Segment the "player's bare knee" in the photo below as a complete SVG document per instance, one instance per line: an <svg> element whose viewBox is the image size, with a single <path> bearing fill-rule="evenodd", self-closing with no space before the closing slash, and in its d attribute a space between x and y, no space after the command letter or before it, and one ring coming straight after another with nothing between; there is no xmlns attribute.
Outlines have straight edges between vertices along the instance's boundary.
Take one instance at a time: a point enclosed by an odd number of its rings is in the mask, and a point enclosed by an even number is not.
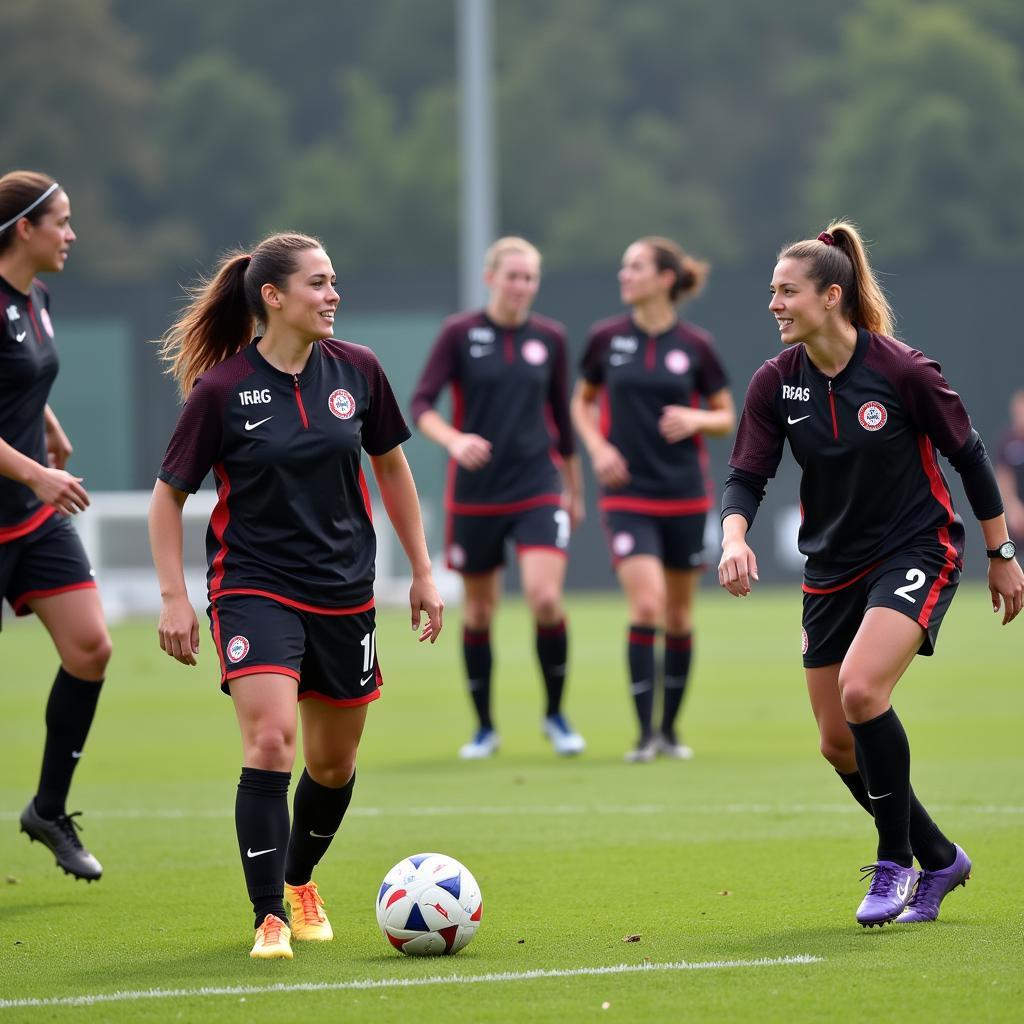
<svg viewBox="0 0 1024 1024"><path fill-rule="evenodd" d="M494 603L489 601L467 601L464 606L463 614L465 626L472 630L479 631L489 628L495 611Z"/></svg>
<svg viewBox="0 0 1024 1024"><path fill-rule="evenodd" d="M845 774L852 770L856 770L856 759L852 742L845 742L837 737L829 736L821 736L819 746L821 754L832 767Z"/></svg>
<svg viewBox="0 0 1024 1024"><path fill-rule="evenodd" d="M349 757L331 762L310 763L307 759L306 769L311 778L320 785L332 789L339 789L344 787L352 777L355 770L356 762L355 752Z"/></svg>
<svg viewBox="0 0 1024 1024"><path fill-rule="evenodd" d="M839 681L841 700L847 720L853 722L865 722L885 710L885 701L881 698L877 688L868 679L861 677L846 678L841 673Z"/></svg>
<svg viewBox="0 0 1024 1024"><path fill-rule="evenodd" d="M528 603L537 622L543 625L555 625L561 620L562 616L561 594L557 587L537 588L526 594Z"/></svg>
<svg viewBox="0 0 1024 1024"><path fill-rule="evenodd" d="M648 598L632 602L631 609L631 624L654 628L661 625L664 615L664 602L656 599Z"/></svg>
<svg viewBox="0 0 1024 1024"><path fill-rule="evenodd" d="M63 653L62 662L66 670L76 678L91 681L99 681L103 679L112 654L112 643L106 631L102 630L79 640L68 650Z"/></svg>
<svg viewBox="0 0 1024 1024"><path fill-rule="evenodd" d="M295 757L295 735L275 725L264 725L253 730L247 738L246 747L246 760L254 767L270 771L290 771Z"/></svg>

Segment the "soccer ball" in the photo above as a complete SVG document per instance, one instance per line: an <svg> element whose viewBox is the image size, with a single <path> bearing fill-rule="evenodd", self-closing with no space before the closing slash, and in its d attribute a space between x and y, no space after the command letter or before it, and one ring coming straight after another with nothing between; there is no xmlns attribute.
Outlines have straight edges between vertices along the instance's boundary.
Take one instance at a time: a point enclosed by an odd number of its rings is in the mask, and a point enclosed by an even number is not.
<svg viewBox="0 0 1024 1024"><path fill-rule="evenodd" d="M422 853L403 859L386 874L377 895L376 912L379 926L391 945L405 954L419 956L453 954L468 944L478 929L482 915L482 899L479 887L472 874L457 860L438 853Z"/></svg>

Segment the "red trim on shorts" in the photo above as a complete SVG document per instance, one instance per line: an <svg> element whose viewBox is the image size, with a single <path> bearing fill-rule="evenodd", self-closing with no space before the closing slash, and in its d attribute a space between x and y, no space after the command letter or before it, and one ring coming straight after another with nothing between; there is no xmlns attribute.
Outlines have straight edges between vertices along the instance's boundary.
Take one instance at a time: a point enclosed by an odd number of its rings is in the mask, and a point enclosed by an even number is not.
<svg viewBox="0 0 1024 1024"><path fill-rule="evenodd" d="M215 538L220 542L220 547L212 562L212 573L210 581L211 593L216 591L224 577L224 562L228 553L228 545L225 538L230 519L230 511L227 504L231 486L224 463L217 463L214 467L218 482L217 491L218 498L217 503L211 515L210 526Z"/></svg>
<svg viewBox="0 0 1024 1024"><path fill-rule="evenodd" d="M263 590L252 588L227 588L210 594L211 603L222 597L234 595L251 596L260 596L297 609L315 614L336 616L358 614L376 607L373 596L361 605L338 608L330 608L311 605Z"/></svg>
<svg viewBox="0 0 1024 1024"><path fill-rule="evenodd" d="M565 549L552 545L534 544L536 545L517 545L516 550L518 555L533 551L542 551L556 554L564 558L568 558L568 553Z"/></svg>
<svg viewBox="0 0 1024 1024"><path fill-rule="evenodd" d="M707 496L685 499L667 499L624 496L604 496L599 499L598 506L602 511L624 511L656 516L690 515L704 513L711 509L711 499Z"/></svg>
<svg viewBox="0 0 1024 1024"><path fill-rule="evenodd" d="M90 580L46 590L29 591L9 602L16 615L21 616L31 614L31 609L27 607L29 602L36 599L51 597L64 593L84 589L96 589L97 585L94 580Z"/></svg>
<svg viewBox="0 0 1024 1024"><path fill-rule="evenodd" d="M308 690L298 694L298 701L314 699L336 707L347 707L365 705L380 698L382 692L378 689L364 697L349 699L340 699L332 698L318 692Z"/></svg>
<svg viewBox="0 0 1024 1024"><path fill-rule="evenodd" d="M863 578L879 565L881 564L881 560L874 563L849 579L837 585L827 588L817 588L809 586L805 581L802 585L802 590L806 593L821 595L835 593L849 586Z"/></svg>
<svg viewBox="0 0 1024 1024"><path fill-rule="evenodd" d="M18 524L0 528L0 544L18 539L32 532L57 513L57 509L51 506L43 506L38 509L27 519Z"/></svg>
<svg viewBox="0 0 1024 1024"><path fill-rule="evenodd" d="M464 515L494 516L518 513L540 507L561 505L561 494L547 494L502 504L481 504L457 503L452 500L447 509L453 514Z"/></svg>
<svg viewBox="0 0 1024 1024"><path fill-rule="evenodd" d="M300 682L300 674L289 667L269 664L263 665L249 666L234 670L230 670L223 674L222 682L226 682L232 679L258 674L273 674L286 676Z"/></svg>

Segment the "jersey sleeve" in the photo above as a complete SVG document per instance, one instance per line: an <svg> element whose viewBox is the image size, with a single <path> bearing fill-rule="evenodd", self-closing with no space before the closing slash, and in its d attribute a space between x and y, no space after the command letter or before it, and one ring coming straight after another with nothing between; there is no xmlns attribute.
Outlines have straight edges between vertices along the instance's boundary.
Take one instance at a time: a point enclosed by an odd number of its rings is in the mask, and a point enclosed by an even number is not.
<svg viewBox="0 0 1024 1024"><path fill-rule="evenodd" d="M182 409L157 477L176 489L189 493L195 493L214 464L218 461L223 440L223 413L226 397L223 391L200 378L195 384Z"/></svg>
<svg viewBox="0 0 1024 1024"><path fill-rule="evenodd" d="M700 358L695 380L698 392L705 397L715 394L728 386L728 377L714 346L709 339L700 339L697 346L700 353Z"/></svg>
<svg viewBox="0 0 1024 1024"><path fill-rule="evenodd" d="M899 384L901 396L911 419L934 443L940 452L948 459L961 450L970 438L972 429L970 418L960 396L949 385L942 374L940 364L919 352L913 349Z"/></svg>
<svg viewBox="0 0 1024 1024"><path fill-rule="evenodd" d="M581 375L586 382L595 386L603 386L605 382L605 357L610 341L604 332L596 331L589 336L586 348L581 361Z"/></svg>
<svg viewBox="0 0 1024 1024"><path fill-rule="evenodd" d="M555 337L555 355L552 365L548 401L556 432L556 448L560 455L567 457L575 454L575 442L568 405L568 383L567 348L564 336L560 334Z"/></svg>
<svg viewBox="0 0 1024 1024"><path fill-rule="evenodd" d="M362 448L372 456L383 455L407 440L411 435L391 386L381 365L374 355L367 350L370 360L363 370L367 375L369 383L369 403L362 429Z"/></svg>
<svg viewBox="0 0 1024 1024"><path fill-rule="evenodd" d="M748 388L729 464L732 468L768 478L774 477L782 456L785 437L783 428L775 409L775 396L778 391L779 378L777 372L769 363L765 363L755 373Z"/></svg>
<svg viewBox="0 0 1024 1024"><path fill-rule="evenodd" d="M427 411L434 408L438 397L445 386L458 379L459 372L457 332L450 326L446 326L439 335L429 355L413 394L410 406L411 417L414 423Z"/></svg>

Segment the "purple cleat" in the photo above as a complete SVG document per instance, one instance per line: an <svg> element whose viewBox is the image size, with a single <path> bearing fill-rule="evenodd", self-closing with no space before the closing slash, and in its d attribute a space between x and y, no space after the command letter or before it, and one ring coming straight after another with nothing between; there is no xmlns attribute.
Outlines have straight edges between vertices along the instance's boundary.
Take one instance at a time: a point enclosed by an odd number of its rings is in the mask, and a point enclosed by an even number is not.
<svg viewBox="0 0 1024 1024"><path fill-rule="evenodd" d="M856 913L857 922L866 927L881 926L893 920L904 910L910 899L919 876L917 871L912 868L906 868L894 862L882 860L862 868L862 880L871 878L869 888Z"/></svg>
<svg viewBox="0 0 1024 1024"><path fill-rule="evenodd" d="M949 867L935 871L922 870L916 890L905 908L896 919L896 923L913 923L937 920L942 899L958 886L966 886L967 880L971 877L972 863L962 848L954 844L956 854L953 862Z"/></svg>

